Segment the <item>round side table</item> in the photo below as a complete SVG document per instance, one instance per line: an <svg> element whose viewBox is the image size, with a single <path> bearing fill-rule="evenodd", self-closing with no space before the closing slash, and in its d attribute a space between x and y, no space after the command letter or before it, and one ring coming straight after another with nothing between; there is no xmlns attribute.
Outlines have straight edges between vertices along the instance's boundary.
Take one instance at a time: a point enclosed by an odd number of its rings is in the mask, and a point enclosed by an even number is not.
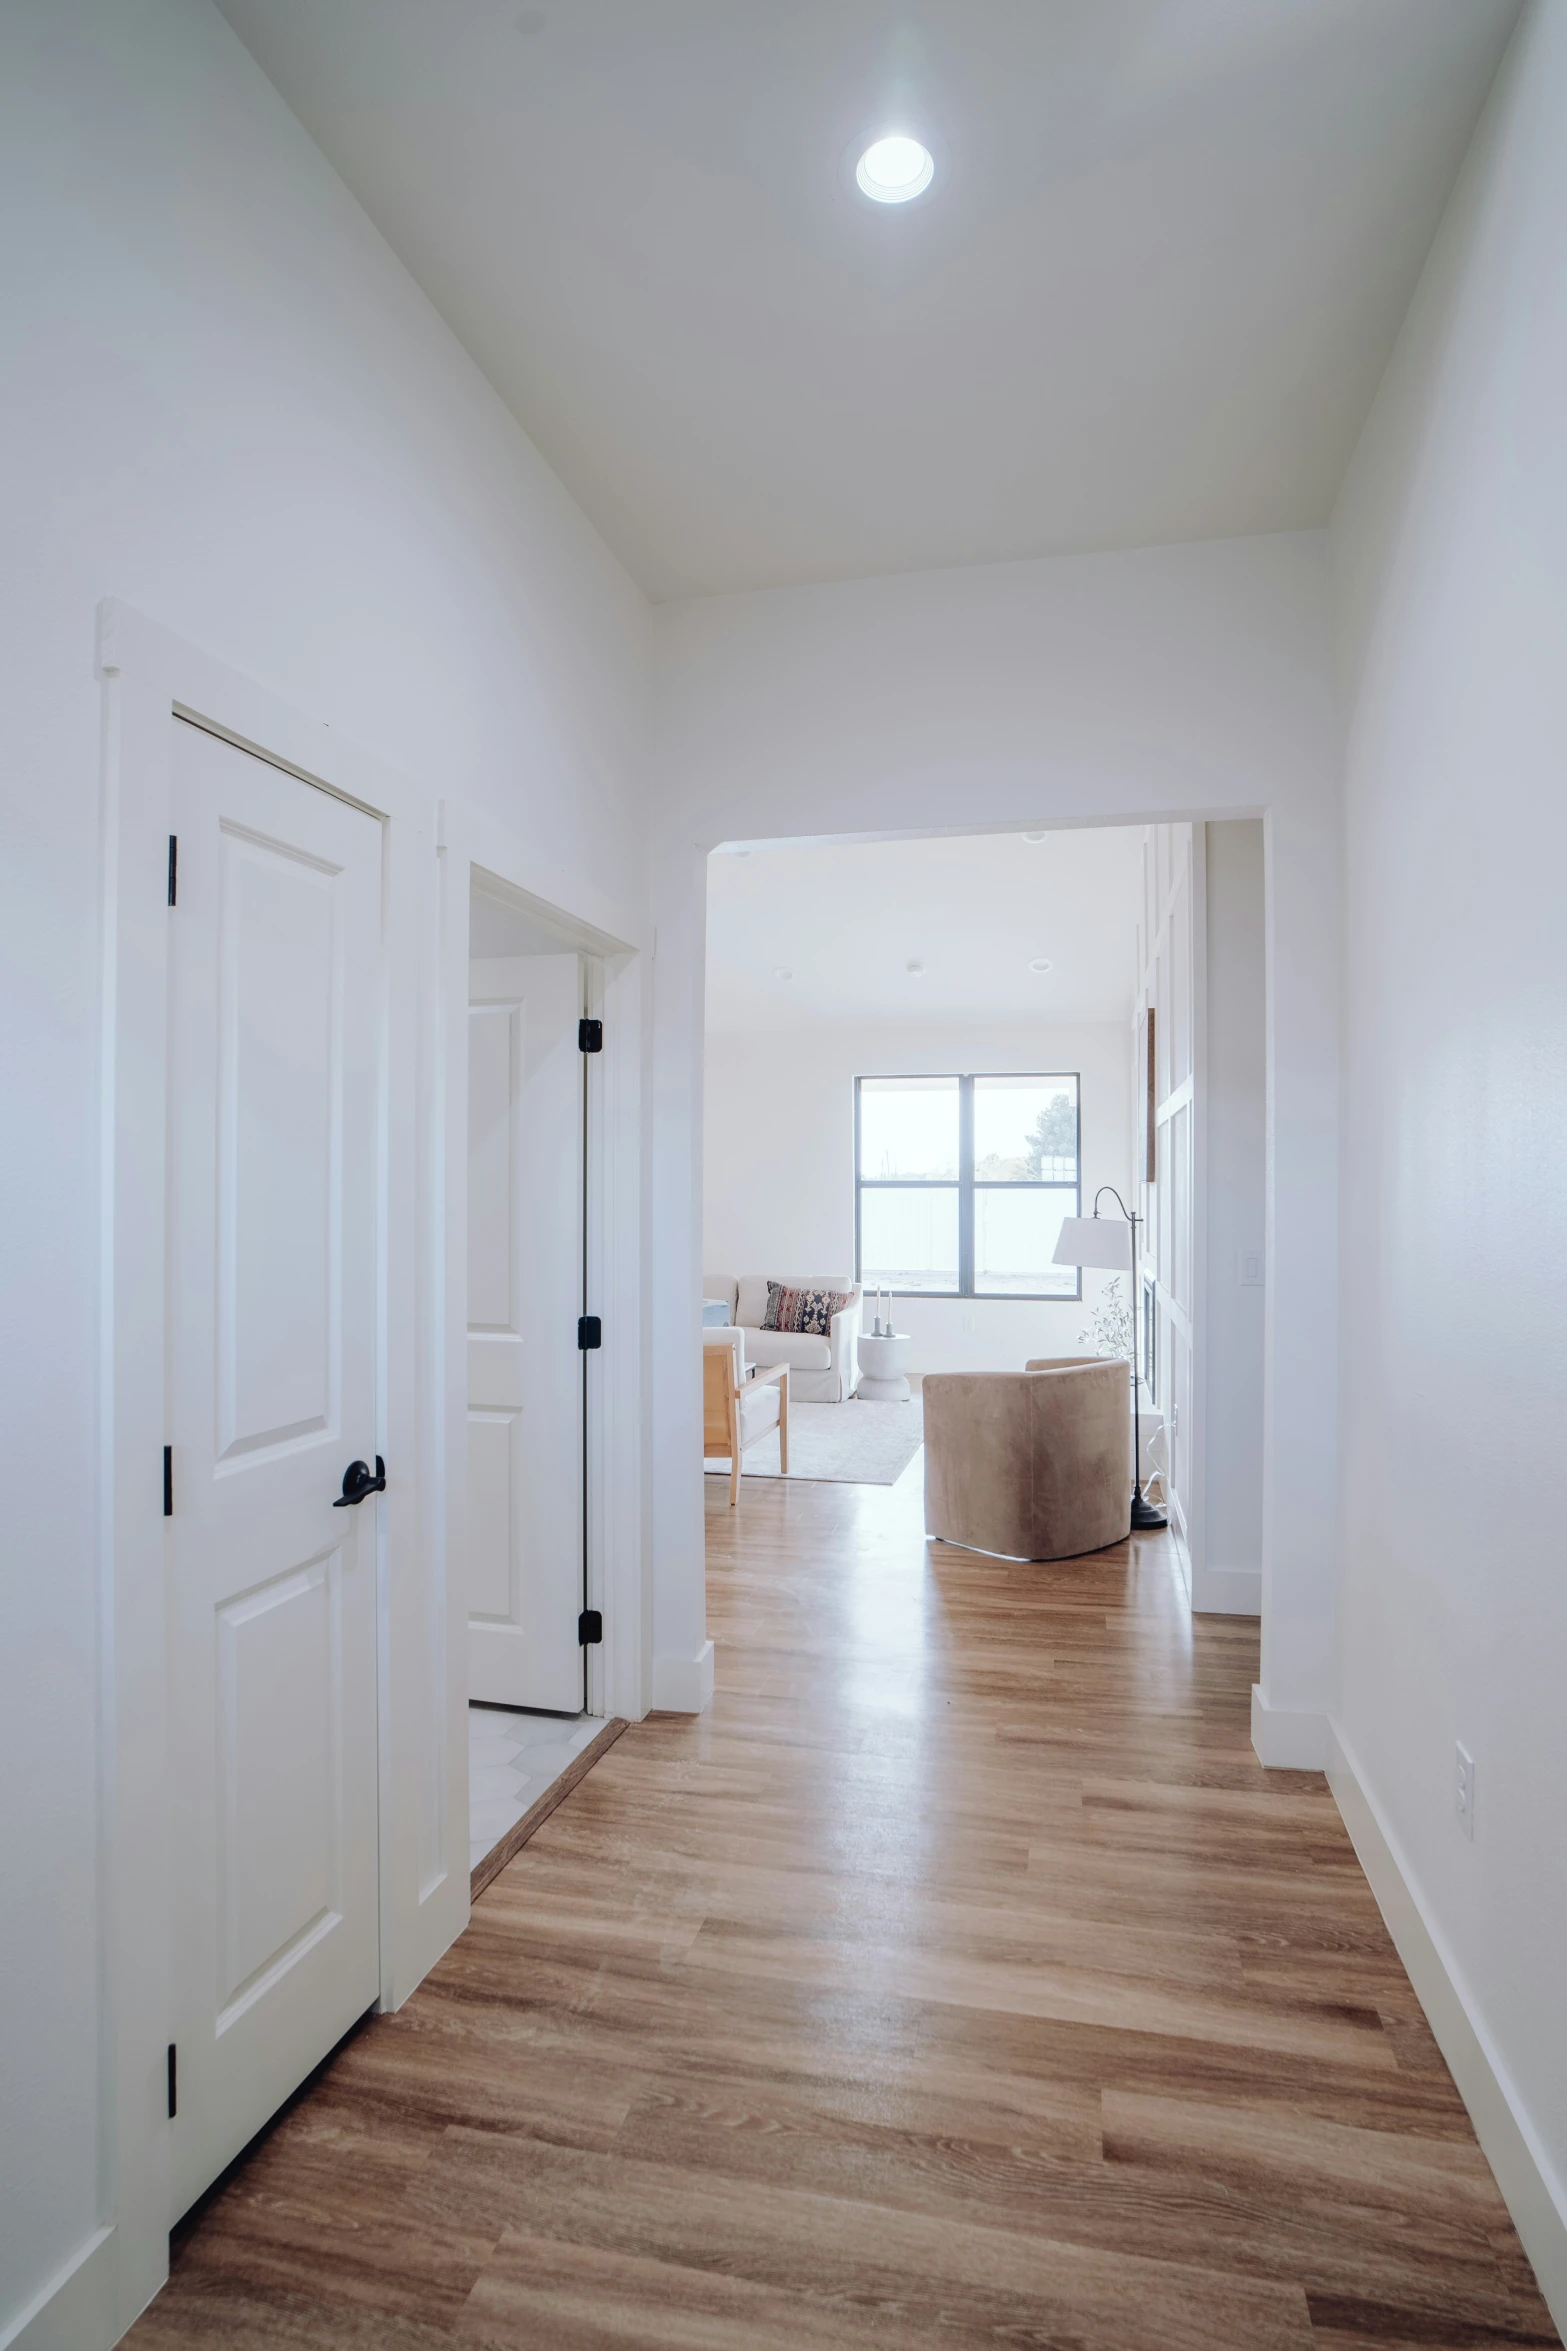
<svg viewBox="0 0 1567 2351"><path fill-rule="evenodd" d="M861 1334L857 1342L860 1370L856 1394L861 1400L908 1401L912 1395L906 1374L911 1344L909 1334L878 1336Z"/></svg>

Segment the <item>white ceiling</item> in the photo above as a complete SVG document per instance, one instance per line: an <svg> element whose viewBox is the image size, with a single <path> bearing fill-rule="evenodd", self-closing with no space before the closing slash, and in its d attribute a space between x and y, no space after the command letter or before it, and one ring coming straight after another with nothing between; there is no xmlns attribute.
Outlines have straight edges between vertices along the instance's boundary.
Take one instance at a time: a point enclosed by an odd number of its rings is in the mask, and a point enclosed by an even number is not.
<svg viewBox="0 0 1567 2351"><path fill-rule="evenodd" d="M708 863L707 1027L724 1031L852 1025L992 1025L1130 1019L1135 983L1135 933L1141 888L1142 828L1056 831L1033 843L1016 834L846 844L828 842L713 854ZM1047 976L1029 972L1028 962L1045 955L1054 965ZM923 976L908 973L909 961L924 963Z"/></svg>
<svg viewBox="0 0 1567 2351"><path fill-rule="evenodd" d="M656 597L1109 546L1248 533L1324 522L1518 4L1512 0L553 0L218 0L233 25L634 576ZM909 208L869 206L843 168L869 135L896 124L925 128L941 165L933 195Z"/></svg>

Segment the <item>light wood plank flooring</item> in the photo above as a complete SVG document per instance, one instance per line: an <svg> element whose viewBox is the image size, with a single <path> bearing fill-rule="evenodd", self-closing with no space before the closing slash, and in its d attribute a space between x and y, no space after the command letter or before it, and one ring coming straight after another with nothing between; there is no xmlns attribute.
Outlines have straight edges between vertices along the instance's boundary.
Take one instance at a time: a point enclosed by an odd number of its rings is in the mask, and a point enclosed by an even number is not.
<svg viewBox="0 0 1567 2351"><path fill-rule="evenodd" d="M167 2346L503 2346L532 2351L829 2351L856 2344L943 2351L1354 2351L1557 2343L1524 2257L1320 1777L1261 1773L1247 1742L1255 1627L1189 1616L1171 1543L1158 1537L1057 1567L1013 1566L922 1543L917 1481L890 1490L748 1481L738 1520L710 1489L710 1623L718 1643L718 1695L708 1716L634 1725L479 1900L470 1930L402 2012L364 2027L178 2240L171 2284L128 2339L140 2351Z"/></svg>

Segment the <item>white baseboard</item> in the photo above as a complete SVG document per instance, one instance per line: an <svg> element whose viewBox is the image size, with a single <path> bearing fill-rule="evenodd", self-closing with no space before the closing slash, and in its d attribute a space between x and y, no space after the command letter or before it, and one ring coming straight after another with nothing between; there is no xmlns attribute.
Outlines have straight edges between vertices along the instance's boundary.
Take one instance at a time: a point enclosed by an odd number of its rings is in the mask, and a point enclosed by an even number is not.
<svg viewBox="0 0 1567 2351"><path fill-rule="evenodd" d="M1197 1568L1194 1564L1191 1570L1192 1607L1195 1613L1215 1613L1260 1618L1262 1610L1262 1581L1260 1568L1210 1567Z"/></svg>
<svg viewBox="0 0 1567 2351"><path fill-rule="evenodd" d="M1330 1726L1329 1785L1400 1958L1465 2105L1559 2332L1567 2339L1567 2185L1556 2175L1517 2087L1503 2064L1476 2000L1428 1912L1406 1860L1335 1724Z"/></svg>
<svg viewBox="0 0 1567 2351"><path fill-rule="evenodd" d="M714 1686L714 1645L708 1639L694 1658L655 1654L652 1671L652 1707L653 1711L698 1714L711 1702Z"/></svg>
<svg viewBox="0 0 1567 2351"><path fill-rule="evenodd" d="M1330 1731L1328 1714L1278 1709L1270 1706L1259 1684L1253 1685L1251 1701L1251 1743L1261 1762L1268 1768L1326 1770L1329 1757Z"/></svg>
<svg viewBox="0 0 1567 2351"><path fill-rule="evenodd" d="M9 2323L0 2318L0 2351L110 2351L124 2330L116 2315L115 2232L112 2226L99 2229Z"/></svg>

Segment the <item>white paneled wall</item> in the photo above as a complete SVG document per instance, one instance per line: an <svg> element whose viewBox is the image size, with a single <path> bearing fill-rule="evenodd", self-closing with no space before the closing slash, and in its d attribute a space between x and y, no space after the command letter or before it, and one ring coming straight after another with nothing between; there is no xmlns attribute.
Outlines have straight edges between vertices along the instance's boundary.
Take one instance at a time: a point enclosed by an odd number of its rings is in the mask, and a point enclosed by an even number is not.
<svg viewBox="0 0 1567 2351"><path fill-rule="evenodd" d="M1149 827L1138 946L1139 996L1132 1032L1133 1151L1143 1252L1144 1307L1151 1305L1155 1399L1165 1423L1172 1519L1185 1542L1193 1605L1200 1612L1257 1614L1261 1608L1266 1210L1266 981L1263 826L1259 819ZM1155 1173L1146 1173L1149 1076L1143 1058L1144 1020L1152 1009L1155 1045L1151 1078Z"/></svg>
<svg viewBox="0 0 1567 2351"><path fill-rule="evenodd" d="M1154 1396L1164 1418L1169 1465L1167 1483L1171 1519L1189 1546L1200 1552L1202 1466L1200 1412L1193 1367L1200 1322L1197 1218L1200 1021L1197 1015L1203 960L1200 949L1202 873L1194 851L1204 829L1188 823L1149 827L1145 840L1143 898L1138 938L1139 985L1132 1040L1136 1118L1135 1150L1144 1306L1152 1308ZM1147 1131L1150 1086L1146 1060L1147 1022L1151 1012L1154 1043L1152 1081L1153 1179L1148 1178Z"/></svg>

